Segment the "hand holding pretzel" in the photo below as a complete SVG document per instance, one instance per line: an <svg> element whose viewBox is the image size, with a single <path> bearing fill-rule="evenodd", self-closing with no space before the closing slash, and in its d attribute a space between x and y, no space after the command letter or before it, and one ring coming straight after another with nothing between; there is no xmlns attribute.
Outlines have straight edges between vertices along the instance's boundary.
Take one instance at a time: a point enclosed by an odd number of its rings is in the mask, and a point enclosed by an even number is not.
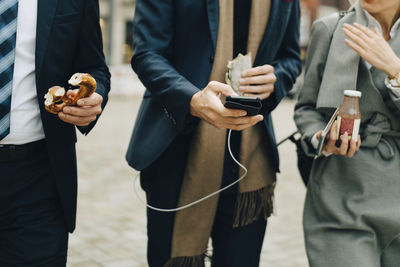
<svg viewBox="0 0 400 267"><path fill-rule="evenodd" d="M96 119L98 115L102 112L101 104L103 100L101 95L95 93L96 87L96 80L89 74L78 73L73 75L69 81L70 85L77 86L81 88L74 90L69 90L66 94L64 88L57 86L50 88L48 93L45 96L45 104L46 110L54 114L58 114L59 118L65 122L79 126L86 126Z"/></svg>

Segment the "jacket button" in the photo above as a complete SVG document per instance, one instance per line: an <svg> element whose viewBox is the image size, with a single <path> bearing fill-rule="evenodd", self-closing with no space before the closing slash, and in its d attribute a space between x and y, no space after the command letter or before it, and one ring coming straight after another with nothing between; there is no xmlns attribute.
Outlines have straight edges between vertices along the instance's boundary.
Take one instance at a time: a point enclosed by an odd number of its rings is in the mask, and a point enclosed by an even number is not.
<svg viewBox="0 0 400 267"><path fill-rule="evenodd" d="M209 59L210 59L210 63L213 63L214 61L214 56L212 54Z"/></svg>

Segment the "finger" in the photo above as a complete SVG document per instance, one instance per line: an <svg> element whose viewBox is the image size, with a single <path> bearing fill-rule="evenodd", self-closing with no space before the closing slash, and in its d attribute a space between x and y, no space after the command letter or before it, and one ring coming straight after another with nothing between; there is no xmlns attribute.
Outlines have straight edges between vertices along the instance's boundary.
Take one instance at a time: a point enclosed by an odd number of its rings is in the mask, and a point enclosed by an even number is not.
<svg viewBox="0 0 400 267"><path fill-rule="evenodd" d="M77 103L78 106L94 106L99 105L101 104L103 100L102 96L96 93L95 93L90 96L91 97L83 98L79 99Z"/></svg>
<svg viewBox="0 0 400 267"><path fill-rule="evenodd" d="M217 95L221 93L226 96L235 95L237 95L234 91L229 85L225 84L216 81L212 81L207 85L206 89L213 91Z"/></svg>
<svg viewBox="0 0 400 267"><path fill-rule="evenodd" d="M260 115L255 115L257 116L247 116L239 118L231 118L227 117L221 118L222 123L226 124L235 125L239 125L256 123L262 120L264 116ZM259 117L260 116L262 117Z"/></svg>
<svg viewBox="0 0 400 267"><path fill-rule="evenodd" d="M356 150L358 151L361 145L361 138L359 134L357 140L357 145Z"/></svg>
<svg viewBox="0 0 400 267"><path fill-rule="evenodd" d="M100 105L96 105L98 106L92 106L78 107L68 106L63 108L63 113L70 115L82 117L86 117L99 115L102 111L102 109Z"/></svg>
<svg viewBox="0 0 400 267"><path fill-rule="evenodd" d="M353 32L347 28L345 28L343 29L346 36L348 37L359 46L363 48L364 49L366 49L368 46L365 39L369 38L359 31L358 30L358 33Z"/></svg>
<svg viewBox="0 0 400 267"><path fill-rule="evenodd" d="M246 70L241 73L241 77L244 78L252 76L256 76L263 75L274 72L274 67L270 65L262 65L264 66L260 66L256 67Z"/></svg>
<svg viewBox="0 0 400 267"><path fill-rule="evenodd" d="M351 140L350 143L350 147L347 153L347 157L351 158L352 157L353 157L356 151L357 146L357 142L355 140Z"/></svg>
<svg viewBox="0 0 400 267"><path fill-rule="evenodd" d="M247 116L247 112L245 110L233 109L226 108L222 106L220 110L212 111L214 112L218 115L216 116L229 117L242 117Z"/></svg>
<svg viewBox="0 0 400 267"><path fill-rule="evenodd" d="M352 41L351 40L345 39L346 44L351 48L357 52L360 56L365 57L365 50L360 46Z"/></svg>
<svg viewBox="0 0 400 267"><path fill-rule="evenodd" d="M348 150L349 143L348 134L346 131L341 138L341 142L342 140L340 147L340 155L346 155Z"/></svg>
<svg viewBox="0 0 400 267"><path fill-rule="evenodd" d="M262 85L244 86L240 86L238 90L244 93L257 93L259 94L269 92L273 90L274 89L274 85L272 84L266 84Z"/></svg>
<svg viewBox="0 0 400 267"><path fill-rule="evenodd" d="M233 124L228 124L227 123L226 128L229 129L240 131L250 127L253 126L259 122L263 120L263 116L261 115L255 115L257 116L248 117L252 119L250 119L249 123L241 124L237 125Z"/></svg>
<svg viewBox="0 0 400 267"><path fill-rule="evenodd" d="M256 85L271 84L269 83L274 84L276 81L276 76L273 74L268 74L266 75L254 76L240 79L240 85Z"/></svg>
<svg viewBox="0 0 400 267"><path fill-rule="evenodd" d="M371 38L375 37L375 36L374 32L367 27L364 26L358 23L355 23L353 24L355 28L356 28L362 32L367 36Z"/></svg>
<svg viewBox="0 0 400 267"><path fill-rule="evenodd" d="M333 152L334 148L336 148L335 144L337 140L337 121L335 121L331 128L329 136L329 139L326 147L331 151L326 151L329 152Z"/></svg>
<svg viewBox="0 0 400 267"><path fill-rule="evenodd" d="M258 94L244 94L244 96L252 97L256 97L261 99L259 100L264 100L268 98L269 96L270 98L271 92L266 92L268 93Z"/></svg>
<svg viewBox="0 0 400 267"><path fill-rule="evenodd" d="M65 122L79 126L86 126L96 119L96 116L86 117L79 117L71 115L66 114L62 112L58 113L58 115L61 120Z"/></svg>
<svg viewBox="0 0 400 267"><path fill-rule="evenodd" d="M356 37L363 39L361 40L366 41L371 40L371 37L367 35L363 29L361 29L358 27L347 24L344 24L344 30L353 35L354 36L358 36Z"/></svg>

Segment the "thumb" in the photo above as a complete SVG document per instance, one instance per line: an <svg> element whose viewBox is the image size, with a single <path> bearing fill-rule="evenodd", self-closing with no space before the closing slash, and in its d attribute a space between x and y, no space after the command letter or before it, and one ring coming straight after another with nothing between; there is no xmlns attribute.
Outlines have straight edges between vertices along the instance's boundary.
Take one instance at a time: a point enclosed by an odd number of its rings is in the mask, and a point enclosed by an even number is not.
<svg viewBox="0 0 400 267"><path fill-rule="evenodd" d="M234 91L229 85L214 81L211 81L208 85L207 87L217 95L221 93L222 94L226 96L237 95Z"/></svg>

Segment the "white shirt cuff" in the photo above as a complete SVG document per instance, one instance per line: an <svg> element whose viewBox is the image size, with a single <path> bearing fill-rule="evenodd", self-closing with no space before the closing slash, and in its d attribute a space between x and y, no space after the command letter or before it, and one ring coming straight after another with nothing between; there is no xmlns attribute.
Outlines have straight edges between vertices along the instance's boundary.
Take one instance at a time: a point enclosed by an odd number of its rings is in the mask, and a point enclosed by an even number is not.
<svg viewBox="0 0 400 267"><path fill-rule="evenodd" d="M400 87L396 84L392 83L392 79L391 81L388 77L385 80L385 84L387 88L389 88L391 92L395 97L400 98Z"/></svg>
<svg viewBox="0 0 400 267"><path fill-rule="evenodd" d="M318 148L319 140L317 138L317 134L318 133L314 134L311 140L311 144L315 150ZM327 157L331 155L333 154L331 153L329 153L324 150L322 152L322 156L323 154L326 158Z"/></svg>

